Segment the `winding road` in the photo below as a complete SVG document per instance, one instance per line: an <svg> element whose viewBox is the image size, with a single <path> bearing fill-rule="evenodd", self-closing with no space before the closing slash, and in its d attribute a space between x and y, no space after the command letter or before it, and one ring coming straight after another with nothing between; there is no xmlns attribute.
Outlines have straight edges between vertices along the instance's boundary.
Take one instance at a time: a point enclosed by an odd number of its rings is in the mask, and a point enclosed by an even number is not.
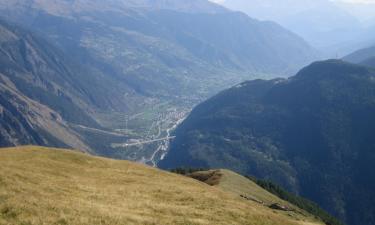
<svg viewBox="0 0 375 225"><path fill-rule="evenodd" d="M150 149L150 158L144 158L140 161L143 163L149 164L155 167L157 166L158 161L164 158L168 151L171 140L175 138L175 136L171 136L172 131L187 118L188 111L184 111L180 113L178 112L174 111L168 115L159 118L159 120L152 123L145 136L143 140L141 139L137 141L122 143L112 143L111 146L113 148L117 148L125 150L129 147L139 146L146 145L152 144L156 142L157 144L154 149ZM157 129L157 133L150 136L152 129Z"/></svg>

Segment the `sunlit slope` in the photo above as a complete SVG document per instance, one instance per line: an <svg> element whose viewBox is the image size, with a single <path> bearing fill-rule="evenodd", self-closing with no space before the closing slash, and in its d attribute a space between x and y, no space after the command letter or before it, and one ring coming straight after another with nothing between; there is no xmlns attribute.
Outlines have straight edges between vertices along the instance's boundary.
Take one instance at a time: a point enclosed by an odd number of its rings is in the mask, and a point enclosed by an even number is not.
<svg viewBox="0 0 375 225"><path fill-rule="evenodd" d="M172 174L126 161L118 161L98 158L75 152L35 147L23 147L0 150L0 224L112 224L245 224L280 225L307 224L271 210L257 203L245 200L235 195L186 177Z"/></svg>
<svg viewBox="0 0 375 225"><path fill-rule="evenodd" d="M309 220L314 221L313 216L290 203L281 199L273 194L264 189L251 180L232 171L223 169L218 170L212 170L195 172L189 175L194 178L204 178L199 180L225 191L234 194L250 201L255 202L266 207L271 205L276 204L280 206L284 206L291 211L279 211L278 213L284 214L297 220Z"/></svg>
<svg viewBox="0 0 375 225"><path fill-rule="evenodd" d="M219 181L215 186L216 186L224 190L235 194L240 195L246 196L258 201L263 202L266 204L278 203L289 204L274 195L265 190L252 181L234 172L227 170L222 169L217 171L222 175Z"/></svg>

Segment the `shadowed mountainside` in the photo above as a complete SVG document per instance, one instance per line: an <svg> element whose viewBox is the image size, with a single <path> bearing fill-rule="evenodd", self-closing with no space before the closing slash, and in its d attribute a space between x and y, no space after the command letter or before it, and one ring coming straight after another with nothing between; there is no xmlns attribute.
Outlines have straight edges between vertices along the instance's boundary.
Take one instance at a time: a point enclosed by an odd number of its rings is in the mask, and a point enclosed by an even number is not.
<svg viewBox="0 0 375 225"><path fill-rule="evenodd" d="M271 180L296 193L313 200L348 224L359 224L370 225L375 221L373 217L375 209L373 205L375 183L373 165L375 161L373 148L374 143L375 85L375 71L370 68L334 60L314 63L303 69L295 76L289 79L257 80L243 83L221 93L196 107L191 114L177 129L175 133L176 137L167 156L158 166L165 168L190 167L205 168L226 168L249 175Z"/></svg>
<svg viewBox="0 0 375 225"><path fill-rule="evenodd" d="M77 133L70 129L68 123L77 123L97 127L97 123L91 118L87 112L88 105L93 104L90 100L91 94L86 86L94 83L89 81L87 76L78 70L74 70L74 65L64 58L61 53L46 42L30 33L0 21L0 90L1 94L0 98L1 114L0 118L1 124L0 128L1 132L0 146L8 146L26 144L34 144L56 146L67 146L89 151L89 148L81 139Z"/></svg>

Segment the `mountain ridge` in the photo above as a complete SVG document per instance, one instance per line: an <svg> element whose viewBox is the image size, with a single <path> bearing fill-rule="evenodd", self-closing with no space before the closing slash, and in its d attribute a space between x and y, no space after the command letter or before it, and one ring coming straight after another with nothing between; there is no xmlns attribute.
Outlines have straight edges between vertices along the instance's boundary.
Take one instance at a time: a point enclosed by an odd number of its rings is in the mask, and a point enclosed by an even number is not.
<svg viewBox="0 0 375 225"><path fill-rule="evenodd" d="M317 202L321 206L348 224L371 224L373 212L371 205L372 188L375 183L371 172L373 155L371 150L373 133L369 125L374 122L372 118L375 108L373 104L375 89L375 70L371 68L335 60L314 63L303 69L294 77L286 79L248 81L223 92L196 107L185 121L177 129L174 134L176 137L171 144L171 149L164 160L158 164L162 168L193 166L199 168L227 168L242 173L273 181L292 191Z"/></svg>
<svg viewBox="0 0 375 225"><path fill-rule="evenodd" d="M369 47L361 49L360 49L344 57L343 56L343 60L353 63L360 63L372 57L375 57L375 46L371 46L373 47Z"/></svg>

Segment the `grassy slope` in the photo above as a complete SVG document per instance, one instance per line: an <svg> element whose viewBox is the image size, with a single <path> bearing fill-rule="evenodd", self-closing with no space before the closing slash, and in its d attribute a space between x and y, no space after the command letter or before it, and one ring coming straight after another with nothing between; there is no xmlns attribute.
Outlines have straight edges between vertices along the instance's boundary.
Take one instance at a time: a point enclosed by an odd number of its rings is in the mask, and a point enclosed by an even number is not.
<svg viewBox="0 0 375 225"><path fill-rule="evenodd" d="M258 200L263 202L268 205L274 203L289 204L284 201L280 199L276 196L270 193L259 186L255 183L248 179L236 173L229 170L219 170L223 175L218 185L216 185L224 190L240 195L243 195L252 197Z"/></svg>
<svg viewBox="0 0 375 225"><path fill-rule="evenodd" d="M281 205L288 206L288 208L293 209L293 212L288 212L278 211L278 213L284 214L297 220L306 220L306 218L310 218L311 221L314 221L313 217L306 212L291 204L283 200L262 188L254 182L230 170L221 169L216 171L222 175L219 180L215 186L227 192L233 193L238 196L244 196L248 198L257 202L262 202L266 206L273 205L271 204L277 203ZM212 171L203 171L199 172L195 172L195 174L200 173L209 173Z"/></svg>
<svg viewBox="0 0 375 225"><path fill-rule="evenodd" d="M0 150L0 224L91 224L218 224L287 225L308 224L302 221L298 222L291 218L273 211L254 202L244 200L233 194L199 182L195 180L126 161L118 161L101 158L93 157L80 153L36 147L21 147Z"/></svg>

